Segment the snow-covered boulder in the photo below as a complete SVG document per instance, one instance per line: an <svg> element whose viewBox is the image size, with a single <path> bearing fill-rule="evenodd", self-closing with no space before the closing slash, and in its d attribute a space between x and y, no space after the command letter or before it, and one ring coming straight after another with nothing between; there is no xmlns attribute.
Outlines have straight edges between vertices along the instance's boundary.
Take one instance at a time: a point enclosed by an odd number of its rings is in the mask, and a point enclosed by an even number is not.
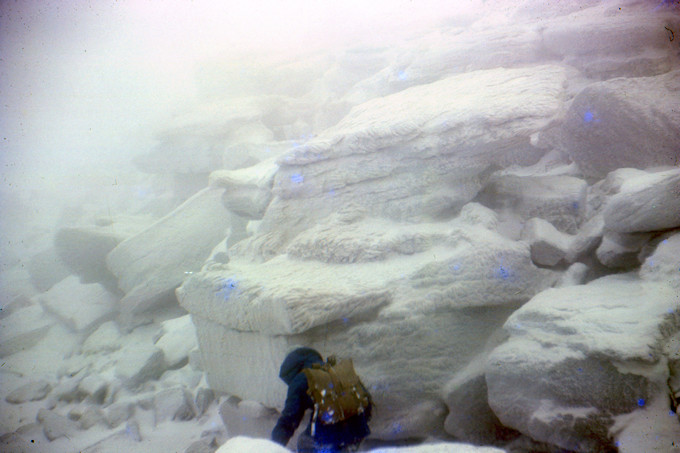
<svg viewBox="0 0 680 453"><path fill-rule="evenodd" d="M619 269L631 269L639 266L640 262L638 256L644 245L651 239L651 235L643 233L635 234L622 234L611 231L607 231L604 235L601 242L596 251L597 258L601 263L610 268Z"/></svg>
<svg viewBox="0 0 680 453"><path fill-rule="evenodd" d="M205 189L188 200L172 212L140 233L122 242L107 255L107 265L118 278L118 285L126 293L121 302L122 317L126 323L139 323L145 312L149 312L160 305L174 299L173 291L187 275L199 270L203 263L217 243L224 238L225 232L229 225L229 215L220 200L220 191Z"/></svg>
<svg viewBox="0 0 680 453"><path fill-rule="evenodd" d="M185 421L190 420L196 416L197 411L193 401L193 396L190 391L183 387L173 387L161 391L156 394L154 398L154 419L156 425L166 420L170 420Z"/></svg>
<svg viewBox="0 0 680 453"><path fill-rule="evenodd" d="M484 374L485 356L481 356L476 360L472 361L469 366L455 374L443 390L444 400L449 409L444 425L445 431L460 440L474 443L478 445L503 443L519 435L517 431L503 426L489 406L486 380Z"/></svg>
<svg viewBox="0 0 680 453"><path fill-rule="evenodd" d="M424 222L451 218L483 188L491 169L497 165L532 164L545 152L530 145L531 135L550 125L558 115L563 102L565 71L559 66L539 66L530 68L486 70L455 75L439 81L410 88L386 97L374 99L353 108L341 122L280 157L272 191L274 196L262 220L261 230L272 237L267 241L270 246L279 246L275 253L281 253L287 239L324 217L351 204L367 210L370 215L410 222ZM253 242L264 239L256 236Z"/></svg>
<svg viewBox="0 0 680 453"><path fill-rule="evenodd" d="M61 437L73 437L78 430L78 425L73 421L53 411L42 408L39 410L36 418L43 428L43 432L49 441L52 441Z"/></svg>
<svg viewBox="0 0 680 453"><path fill-rule="evenodd" d="M192 323L190 314L181 317L161 322L161 328L157 335L156 346L163 351L166 362L169 368L177 368L188 362L188 356L190 351L197 347L197 342L194 324Z"/></svg>
<svg viewBox="0 0 680 453"><path fill-rule="evenodd" d="M540 218L550 223L560 231L564 233L575 233L583 219L587 190L587 183L579 178L566 175L519 175L502 172L491 177L489 183L482 194L485 204L498 211L504 211L509 210L527 221L533 218Z"/></svg>
<svg viewBox="0 0 680 453"><path fill-rule="evenodd" d="M116 376L122 380L127 387L134 388L151 379L158 379L166 369L162 350L150 344L143 344L131 344L120 350L118 359L115 370Z"/></svg>
<svg viewBox="0 0 680 453"><path fill-rule="evenodd" d="M272 198L271 190L275 174L278 168L275 162L271 159L248 168L239 170L221 170L214 172L210 175L210 186L225 189L223 201L227 209L240 216L251 219L261 219Z"/></svg>
<svg viewBox="0 0 680 453"><path fill-rule="evenodd" d="M537 1L524 2L523 8L530 11L534 18L542 22L542 39L543 51L555 56L563 57L566 63L575 67L591 78L634 77L652 76L667 72L672 68L672 44L664 27L673 27L679 25L677 15L660 4L655 8L650 8L642 2L627 2L623 4L593 1L581 2L576 5L557 3L544 4ZM555 10L562 9L557 16L545 22L545 9Z"/></svg>
<svg viewBox="0 0 680 453"><path fill-rule="evenodd" d="M537 218L533 218L526 223L522 232L522 239L529 243L533 262L542 266L553 266L565 259L573 237L563 233L558 230L550 223L544 220Z"/></svg>
<svg viewBox="0 0 680 453"><path fill-rule="evenodd" d="M69 268L71 272L79 276L84 283L100 283L111 289L116 288L116 278L108 269L106 265L106 255L122 241L140 232L154 220L148 216L117 216L108 218L102 217L93 219L91 224L76 226L68 226L60 228L56 233L54 239L54 246L61 261Z"/></svg>
<svg viewBox="0 0 680 453"><path fill-rule="evenodd" d="M46 312L52 314L66 327L75 332L89 333L104 322L113 318L117 315L118 303L118 297L112 294L101 285L97 283L89 284L84 284L76 277L72 275L54 286L50 290L35 297Z"/></svg>
<svg viewBox="0 0 680 453"><path fill-rule="evenodd" d="M27 267L28 272L30 276L30 280L34 287L40 291L46 291L59 282L68 276L71 272L67 266L62 261L57 254L55 248L51 247L39 253L30 258Z"/></svg>
<svg viewBox="0 0 680 453"><path fill-rule="evenodd" d="M442 429L445 412L440 392L454 371L462 368L477 355L516 306L551 284L554 274L532 265L528 244L507 239L494 230L497 222L494 212L473 202L462 209L459 217L448 222L409 224L361 216L334 215L291 240L287 253L258 264L237 255L224 265L212 264L187 279L177 291L180 303L193 315L204 365L211 388L272 407L281 407L285 399L285 386L278 379L278 368L290 347L301 343L315 347L325 354L349 355L383 411L376 414L374 432L385 438L419 436ZM412 369L419 369L419 380L413 380Z"/></svg>
<svg viewBox="0 0 680 453"><path fill-rule="evenodd" d="M116 323L112 321L109 321L102 324L84 340L81 350L85 355L110 352L120 349L122 345L121 338L121 333Z"/></svg>
<svg viewBox="0 0 680 453"><path fill-rule="evenodd" d="M678 257L680 257L680 235L676 230L675 234L660 241L654 252L645 260L640 270L640 275L644 280L670 286L676 289L680 290L680 266L678 263Z"/></svg>
<svg viewBox="0 0 680 453"><path fill-rule="evenodd" d="M23 385L20 387L12 391L6 396L5 400L12 404L22 404L26 402L42 400L47 396L52 389L52 385L48 382L44 380L36 380Z"/></svg>
<svg viewBox="0 0 680 453"><path fill-rule="evenodd" d="M562 144L574 162L576 162L584 173L595 178L601 178L611 171L623 167L643 168L676 165L680 155L677 145L680 141L680 132L676 125L680 123L680 113L675 102L680 94L680 74L676 71L656 77L619 78L593 84L586 87L577 95L566 114L562 134ZM597 39L589 42L601 42Z"/></svg>
<svg viewBox="0 0 680 453"><path fill-rule="evenodd" d="M662 346L674 332L680 331L680 308L676 290L666 284L641 280L632 274L603 277L587 284L546 290L540 293L508 318L504 328L511 334L509 340L495 349L488 359L486 374L490 405L503 424L518 430L534 439L574 451L593 451L603 448L613 448L612 429L615 416L632 412L654 401L666 386L668 372Z"/></svg>
<svg viewBox="0 0 680 453"><path fill-rule="evenodd" d="M6 317L0 318L0 329L2 332L2 342L0 345L0 357L4 357L20 351L28 350L43 338L54 323L39 305L33 305L20 309Z"/></svg>
<svg viewBox="0 0 680 453"><path fill-rule="evenodd" d="M622 185L619 192L609 200L603 213L605 225L607 229L621 233L628 233L664 230L680 227L680 169L675 169L648 174L626 180Z"/></svg>

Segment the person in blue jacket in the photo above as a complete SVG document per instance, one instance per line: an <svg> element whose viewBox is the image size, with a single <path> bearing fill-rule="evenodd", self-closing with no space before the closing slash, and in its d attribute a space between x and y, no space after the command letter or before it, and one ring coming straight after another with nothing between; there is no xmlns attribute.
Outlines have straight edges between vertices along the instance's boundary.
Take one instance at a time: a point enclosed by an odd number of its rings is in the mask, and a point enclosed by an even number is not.
<svg viewBox="0 0 680 453"><path fill-rule="evenodd" d="M323 363L323 359L319 352L311 348L302 347L296 349L287 355L280 368L279 376L288 386L288 390L284 408L270 437L274 441L285 447L302 421L306 409L313 409L314 404L307 392L308 388L307 378L301 370L308 368L317 363ZM339 453L356 451L364 438L370 434L368 424L371 414L371 405L363 413L332 425L324 425L318 422L312 437L311 416L308 426L299 436L297 449L298 453Z"/></svg>

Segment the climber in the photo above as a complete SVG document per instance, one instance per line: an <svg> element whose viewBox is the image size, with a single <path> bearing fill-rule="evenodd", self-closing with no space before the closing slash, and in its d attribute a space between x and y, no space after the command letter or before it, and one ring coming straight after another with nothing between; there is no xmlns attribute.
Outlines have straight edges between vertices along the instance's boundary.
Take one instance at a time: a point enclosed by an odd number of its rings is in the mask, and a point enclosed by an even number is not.
<svg viewBox="0 0 680 453"><path fill-rule="evenodd" d="M311 409L310 423L298 438L297 453L313 453L322 452L340 453L357 451L361 442L370 432L368 425L371 416L372 402L368 392L354 372L352 361L348 359L337 361L331 356L326 363L316 350L306 347L301 347L290 352L281 365L279 376L288 386L285 406L271 435L273 441L285 446L298 427L307 409Z"/></svg>

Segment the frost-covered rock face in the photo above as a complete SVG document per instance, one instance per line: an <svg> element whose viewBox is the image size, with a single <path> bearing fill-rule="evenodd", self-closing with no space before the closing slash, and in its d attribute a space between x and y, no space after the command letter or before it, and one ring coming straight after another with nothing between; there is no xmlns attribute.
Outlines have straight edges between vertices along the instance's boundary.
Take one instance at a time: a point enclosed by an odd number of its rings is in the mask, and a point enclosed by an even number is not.
<svg viewBox="0 0 680 453"><path fill-rule="evenodd" d="M642 281L633 274L600 278L588 284L547 290L539 294L513 314L504 325L511 338L493 351L488 360L486 379L489 390L489 404L504 425L514 428L538 440L576 451L595 451L606 446L614 446L613 434L610 430L614 423L614 416L632 412L658 398L663 398L668 371L662 347L668 334L680 330L677 294L675 289L663 283Z"/></svg>
<svg viewBox="0 0 680 453"><path fill-rule="evenodd" d="M179 303L193 315L210 385L216 389L279 408L285 399L285 388L278 380L278 365L291 345L310 344L325 353L351 356L378 404L373 430L384 438L416 437L421 432L440 432L446 412L438 394L454 370L463 368L485 348L488 340L517 305L550 284L553 273L539 270L531 262L528 245L506 239L494 230L497 223L493 212L477 204L468 204L454 221L437 223L405 224L368 217L332 217L298 236L289 244L288 253L259 264L235 257L227 264L211 264L190 278L178 289ZM242 373L241 357L246 357L262 373Z"/></svg>
<svg viewBox="0 0 680 453"><path fill-rule="evenodd" d="M648 167L677 165L680 154L677 145L680 141L680 133L675 125L680 124L680 115L675 102L680 94L680 73L676 71L655 77L641 78L620 78L590 85L576 96L568 111L563 125L562 140L565 149L586 175L599 179L617 168L628 167L643 169Z"/></svg>
<svg viewBox="0 0 680 453"><path fill-rule="evenodd" d="M118 278L119 287L126 293L121 301L122 315L127 325L139 325L158 305L168 304L173 298L173 291L188 274L199 269L217 243L223 240L229 223L229 215L220 202L220 192L208 189L204 189L172 212L140 233L122 242L107 255L107 266Z"/></svg>

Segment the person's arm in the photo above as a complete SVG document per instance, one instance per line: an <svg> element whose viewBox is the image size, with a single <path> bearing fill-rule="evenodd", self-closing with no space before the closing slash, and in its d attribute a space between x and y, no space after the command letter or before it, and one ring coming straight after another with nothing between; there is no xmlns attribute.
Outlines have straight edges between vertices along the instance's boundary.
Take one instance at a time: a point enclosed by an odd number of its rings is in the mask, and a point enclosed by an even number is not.
<svg viewBox="0 0 680 453"><path fill-rule="evenodd" d="M271 440L285 447L299 425L308 406L306 402L307 397L306 393L307 387L307 382L304 374L301 374L289 385L285 406L271 435Z"/></svg>

